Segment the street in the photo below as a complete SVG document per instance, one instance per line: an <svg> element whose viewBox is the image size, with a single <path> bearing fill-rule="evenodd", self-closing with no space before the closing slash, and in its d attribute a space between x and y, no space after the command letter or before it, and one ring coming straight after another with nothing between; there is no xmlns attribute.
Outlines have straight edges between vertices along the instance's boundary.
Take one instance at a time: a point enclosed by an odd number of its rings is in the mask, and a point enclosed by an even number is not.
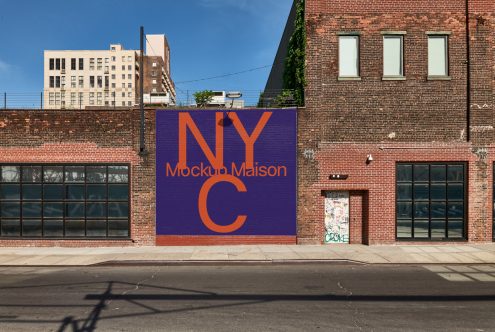
<svg viewBox="0 0 495 332"><path fill-rule="evenodd" d="M0 269L0 331L91 331L96 330L141 331L237 331L372 330L444 330L495 331L495 265L448 266L433 265L425 266L313 264L270 265L235 266L136 266L70 267L47 268L43 267L4 267Z"/></svg>

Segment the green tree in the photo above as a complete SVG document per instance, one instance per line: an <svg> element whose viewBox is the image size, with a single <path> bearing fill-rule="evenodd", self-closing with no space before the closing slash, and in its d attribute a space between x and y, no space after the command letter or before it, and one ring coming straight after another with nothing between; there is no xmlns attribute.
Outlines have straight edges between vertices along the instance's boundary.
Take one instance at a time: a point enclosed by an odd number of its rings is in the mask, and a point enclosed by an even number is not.
<svg viewBox="0 0 495 332"><path fill-rule="evenodd" d="M293 95L295 103L299 106L304 106L304 92L306 83L305 78L305 45L306 41L305 20L304 16L305 8L305 0L296 0L296 10L295 29L290 39L288 47L287 57L285 61L284 72L284 80L283 84L284 90L290 90L294 92Z"/></svg>
<svg viewBox="0 0 495 332"><path fill-rule="evenodd" d="M195 101L198 107L206 107L212 100L214 95L213 91L209 90L205 90L201 91L198 91L193 94Z"/></svg>

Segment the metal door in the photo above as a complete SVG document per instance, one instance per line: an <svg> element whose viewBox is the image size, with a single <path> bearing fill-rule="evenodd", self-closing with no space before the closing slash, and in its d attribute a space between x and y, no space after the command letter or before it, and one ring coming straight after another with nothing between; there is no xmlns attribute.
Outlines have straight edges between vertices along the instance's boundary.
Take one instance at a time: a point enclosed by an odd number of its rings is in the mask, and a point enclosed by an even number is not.
<svg viewBox="0 0 495 332"><path fill-rule="evenodd" d="M325 243L349 243L349 192L327 192L325 200Z"/></svg>

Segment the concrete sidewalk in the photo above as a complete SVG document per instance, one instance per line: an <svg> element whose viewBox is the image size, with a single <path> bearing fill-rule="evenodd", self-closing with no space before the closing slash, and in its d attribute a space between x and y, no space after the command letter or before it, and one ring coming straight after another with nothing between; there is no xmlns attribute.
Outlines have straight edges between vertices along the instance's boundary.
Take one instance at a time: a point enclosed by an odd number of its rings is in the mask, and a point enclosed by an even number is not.
<svg viewBox="0 0 495 332"><path fill-rule="evenodd" d="M270 245L171 247L77 248L30 248L0 248L0 266L88 266L98 264L163 263L185 264L214 262L225 263L267 263L308 262L312 261L325 262L354 262L366 264L495 264L495 244L472 245L468 244L458 245L423 245L419 246L407 245L370 246L358 245L327 245L323 246L295 245Z"/></svg>

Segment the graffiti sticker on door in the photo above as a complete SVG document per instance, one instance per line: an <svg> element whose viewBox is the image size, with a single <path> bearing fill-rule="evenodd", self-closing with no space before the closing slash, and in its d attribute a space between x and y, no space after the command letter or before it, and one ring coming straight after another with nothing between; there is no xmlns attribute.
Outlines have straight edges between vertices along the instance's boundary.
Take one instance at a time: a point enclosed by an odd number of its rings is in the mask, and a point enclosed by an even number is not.
<svg viewBox="0 0 495 332"><path fill-rule="evenodd" d="M325 202L325 243L349 243L349 192L327 192Z"/></svg>

